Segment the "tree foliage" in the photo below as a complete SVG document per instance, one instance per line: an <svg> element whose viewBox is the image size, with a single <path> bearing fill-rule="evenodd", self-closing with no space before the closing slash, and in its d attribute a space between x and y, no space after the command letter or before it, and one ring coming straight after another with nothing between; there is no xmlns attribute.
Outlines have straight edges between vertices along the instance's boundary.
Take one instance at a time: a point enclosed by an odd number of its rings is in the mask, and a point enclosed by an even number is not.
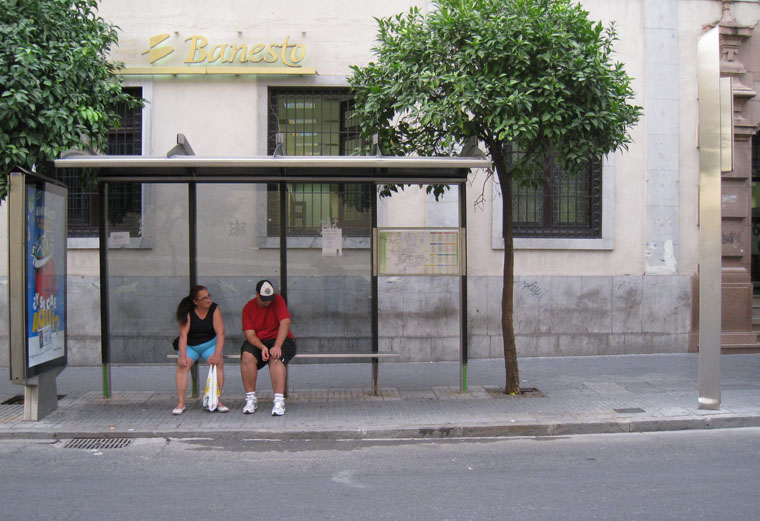
<svg viewBox="0 0 760 521"><path fill-rule="evenodd" d="M549 158L570 174L583 170L588 160L627 146L630 141L628 130L637 121L642 109L629 103L634 94L629 76L614 58L615 28L591 21L587 12L572 0L439 0L427 15L415 8L393 17L378 19L379 33L373 51L377 60L365 66L354 66L350 83L355 94L357 113L365 136L377 134L382 151L396 155L433 155L458 153L466 141L475 139L484 145L501 184L504 202L505 263L502 320L507 370L506 392L520 392L512 318L513 257L511 181L533 186L543 184L544 162ZM520 154L506 154L506 150L519 150Z"/></svg>
<svg viewBox="0 0 760 521"><path fill-rule="evenodd" d="M108 51L117 41L116 27L97 16L97 0L0 0L0 138L0 200L4 199L8 189L7 176L16 166L51 174L53 161L66 149L90 147L96 150L105 150L108 129L118 125L119 120L112 108L117 101L138 104L142 102L124 93L119 79L114 75L119 65L108 60Z"/></svg>

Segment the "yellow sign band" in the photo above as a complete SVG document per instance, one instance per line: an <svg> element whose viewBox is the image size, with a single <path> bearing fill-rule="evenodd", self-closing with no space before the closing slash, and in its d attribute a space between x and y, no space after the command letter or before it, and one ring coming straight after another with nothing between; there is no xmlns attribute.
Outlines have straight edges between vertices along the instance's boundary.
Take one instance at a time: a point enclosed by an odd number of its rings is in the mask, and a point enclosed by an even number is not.
<svg viewBox="0 0 760 521"><path fill-rule="evenodd" d="M316 68L266 67L130 67L119 70L115 73L126 76L127 75L317 75Z"/></svg>

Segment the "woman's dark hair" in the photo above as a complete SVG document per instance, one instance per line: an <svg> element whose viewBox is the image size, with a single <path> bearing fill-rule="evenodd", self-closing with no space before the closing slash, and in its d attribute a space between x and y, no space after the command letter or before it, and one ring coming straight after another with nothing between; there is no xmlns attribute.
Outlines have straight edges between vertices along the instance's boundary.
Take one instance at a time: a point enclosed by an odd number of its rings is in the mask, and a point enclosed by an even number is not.
<svg viewBox="0 0 760 521"><path fill-rule="evenodd" d="M199 293L203 290L207 290L206 286L196 285L191 288L189 295L183 298L178 305L176 313L176 317L180 324L183 325L187 322L188 315L195 307L194 299L197 299Z"/></svg>

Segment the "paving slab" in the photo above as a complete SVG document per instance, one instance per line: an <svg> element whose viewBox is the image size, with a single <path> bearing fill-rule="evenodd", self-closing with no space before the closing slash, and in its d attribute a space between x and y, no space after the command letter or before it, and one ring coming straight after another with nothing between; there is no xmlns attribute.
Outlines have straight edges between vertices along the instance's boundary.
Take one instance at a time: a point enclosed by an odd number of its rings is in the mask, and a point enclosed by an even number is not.
<svg viewBox="0 0 760 521"><path fill-rule="evenodd" d="M520 359L521 386L536 391L520 396L508 396L499 392L505 376L502 359L472 360L468 366L469 389L462 393L456 380L458 363L380 363L380 394L373 396L369 387L370 370L367 364L305 364L293 368L298 377L286 401L286 415L271 417L272 392L265 370L259 379L259 410L253 415L241 415L244 397L238 366L227 363L223 402L232 409L227 413L204 411L199 400L188 400L187 410L177 417L169 413L176 403L173 366L112 366L112 397L103 398L100 367L68 367L58 378L59 408L38 422L23 421L23 404L0 404L0 438L162 437L173 438L224 436L275 439L451 438L456 437L532 436L747 427L760 426L760 355L725 355L721 357L722 404L719 410L699 410L697 399L697 355L686 354L575 357L527 358ZM0 383L0 402L10 401L24 389L6 380Z"/></svg>

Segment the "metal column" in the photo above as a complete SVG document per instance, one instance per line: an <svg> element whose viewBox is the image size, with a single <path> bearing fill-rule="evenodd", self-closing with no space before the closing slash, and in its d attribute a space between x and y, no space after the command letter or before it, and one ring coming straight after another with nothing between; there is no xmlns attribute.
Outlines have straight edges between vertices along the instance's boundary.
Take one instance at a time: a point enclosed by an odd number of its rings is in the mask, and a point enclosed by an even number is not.
<svg viewBox="0 0 760 521"><path fill-rule="evenodd" d="M197 267L197 184L191 181L188 185L188 230L189 234L188 238L189 276L189 284L191 288L198 284ZM192 398L196 398L199 396L198 373L198 364L196 363L191 368L191 377L192 381L191 394Z"/></svg>
<svg viewBox="0 0 760 521"><path fill-rule="evenodd" d="M98 189L99 205L99 243L100 296L101 302L100 310L101 334L101 357L103 394L104 398L111 398L110 343L110 313L109 290L108 258L108 182L101 182Z"/></svg>
<svg viewBox="0 0 760 521"><path fill-rule="evenodd" d="M699 264L699 344L698 399L699 409L719 409L721 400L720 378L721 320L721 168L720 147L721 143L720 128L720 70L719 29L716 27L698 39L699 142L700 170L699 203L700 245Z"/></svg>
<svg viewBox="0 0 760 521"><path fill-rule="evenodd" d="M287 203L287 182L278 183L279 196L280 234L280 293L287 303L287 224L288 220Z"/></svg>
<svg viewBox="0 0 760 521"><path fill-rule="evenodd" d="M468 314L467 305L467 252L466 219L467 211L466 182L458 184L460 243L459 249L460 261L460 352L460 391L464 393L467 389L468 340L467 321Z"/></svg>
<svg viewBox="0 0 760 521"><path fill-rule="evenodd" d="M371 183L370 207L371 215L371 239L370 243L371 275L371 349L373 354L379 353L379 336L378 303L379 294L378 285L378 277L376 268L374 264L376 259L377 219L377 188L375 184ZM371 365L372 394L376 396L379 391L378 386L379 358L371 358Z"/></svg>
<svg viewBox="0 0 760 521"><path fill-rule="evenodd" d="M279 201L280 231L280 294L287 304L287 225L288 221L287 202L287 182L278 182ZM289 392L288 375L288 371L286 366L285 381L285 389L284 396L288 398Z"/></svg>

